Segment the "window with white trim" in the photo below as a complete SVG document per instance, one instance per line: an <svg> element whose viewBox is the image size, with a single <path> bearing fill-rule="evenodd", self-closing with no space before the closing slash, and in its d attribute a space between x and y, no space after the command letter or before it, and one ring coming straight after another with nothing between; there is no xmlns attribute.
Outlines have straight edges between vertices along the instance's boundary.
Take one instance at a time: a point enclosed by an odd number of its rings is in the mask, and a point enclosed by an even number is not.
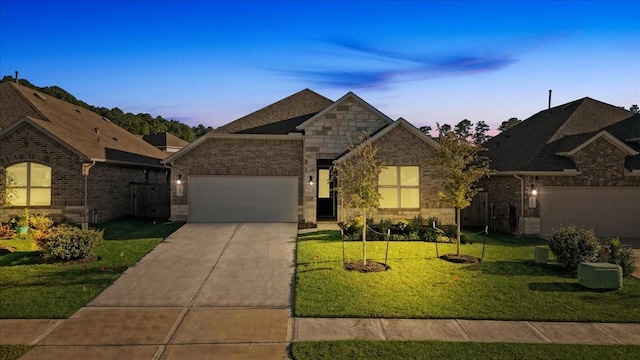
<svg viewBox="0 0 640 360"><path fill-rule="evenodd" d="M11 203L12 206L51 206L51 167L33 162L24 162L10 166L6 168L7 181L13 189Z"/></svg>
<svg viewBox="0 0 640 360"><path fill-rule="evenodd" d="M380 208L398 208L411 209L420 208L420 171L419 166L387 166L382 168L379 176L378 189L381 196L380 204Z"/></svg>

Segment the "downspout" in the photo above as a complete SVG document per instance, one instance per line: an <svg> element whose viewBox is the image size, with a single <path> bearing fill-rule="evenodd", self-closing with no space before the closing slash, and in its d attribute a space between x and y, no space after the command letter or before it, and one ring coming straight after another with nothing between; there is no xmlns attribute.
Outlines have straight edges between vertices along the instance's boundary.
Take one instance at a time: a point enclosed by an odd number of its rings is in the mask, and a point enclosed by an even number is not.
<svg viewBox="0 0 640 360"><path fill-rule="evenodd" d="M174 222L172 210L173 196L173 181L172 183L173 169L171 164L162 162L166 170L167 168L170 175L168 178L169 186L170 194L169 192L170 206L169 222Z"/></svg>
<svg viewBox="0 0 640 360"><path fill-rule="evenodd" d="M521 205L520 224L520 232L522 239L524 236L524 179L520 177L516 174L514 174L514 177L520 180L521 184L520 194L521 196Z"/></svg>
<svg viewBox="0 0 640 360"><path fill-rule="evenodd" d="M96 163L95 159L90 163L82 163L82 174L84 177L84 210L82 228L84 230L88 229L88 218L87 220L88 214L88 179L89 171Z"/></svg>

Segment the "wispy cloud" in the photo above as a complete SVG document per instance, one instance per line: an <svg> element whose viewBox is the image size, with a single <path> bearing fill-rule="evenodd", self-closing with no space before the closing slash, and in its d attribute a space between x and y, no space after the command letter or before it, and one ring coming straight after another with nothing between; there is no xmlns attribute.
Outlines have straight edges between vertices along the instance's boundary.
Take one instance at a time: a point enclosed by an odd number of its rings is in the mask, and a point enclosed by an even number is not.
<svg viewBox="0 0 640 360"><path fill-rule="evenodd" d="M302 79L324 85L349 88L388 88L393 81L410 80L420 80L451 76L458 76L471 75L498 71L516 62L516 58L508 54L486 55L470 52L462 52L455 54L421 54L399 51L392 51L371 46L351 40L342 38L328 40L330 44L335 46L344 51L339 54L342 59L359 54L360 58L351 65L343 65L338 70L334 67L293 70L286 71L286 73ZM381 59L385 65L368 66L376 70L360 70L371 63L379 63Z"/></svg>

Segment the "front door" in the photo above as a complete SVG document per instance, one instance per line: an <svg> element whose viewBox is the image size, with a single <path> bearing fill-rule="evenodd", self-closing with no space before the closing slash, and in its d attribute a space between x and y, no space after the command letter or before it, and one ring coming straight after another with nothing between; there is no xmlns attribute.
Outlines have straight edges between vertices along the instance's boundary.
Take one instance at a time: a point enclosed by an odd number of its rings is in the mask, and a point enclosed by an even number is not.
<svg viewBox="0 0 640 360"><path fill-rule="evenodd" d="M317 218L320 220L336 220L336 199L335 195L334 182L331 178L329 168L319 168L317 176Z"/></svg>

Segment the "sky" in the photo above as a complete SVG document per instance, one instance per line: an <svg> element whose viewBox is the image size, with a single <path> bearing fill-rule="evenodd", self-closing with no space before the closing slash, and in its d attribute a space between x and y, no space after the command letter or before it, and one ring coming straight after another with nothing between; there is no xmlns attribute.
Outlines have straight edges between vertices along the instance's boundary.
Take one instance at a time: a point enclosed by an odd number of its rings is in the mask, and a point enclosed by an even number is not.
<svg viewBox="0 0 640 360"><path fill-rule="evenodd" d="M0 76L13 75L16 70L36 86L60 86L81 100L93 105L178 120L191 125L220 126L308 87L334 101L351 91L393 119L402 117L418 127L446 123L453 125L463 119L486 122L493 130L510 117L524 119L547 107L551 89L553 106L588 97L626 108L640 101L640 1L378 1L144 1L140 0L70 1L0 0Z"/></svg>

